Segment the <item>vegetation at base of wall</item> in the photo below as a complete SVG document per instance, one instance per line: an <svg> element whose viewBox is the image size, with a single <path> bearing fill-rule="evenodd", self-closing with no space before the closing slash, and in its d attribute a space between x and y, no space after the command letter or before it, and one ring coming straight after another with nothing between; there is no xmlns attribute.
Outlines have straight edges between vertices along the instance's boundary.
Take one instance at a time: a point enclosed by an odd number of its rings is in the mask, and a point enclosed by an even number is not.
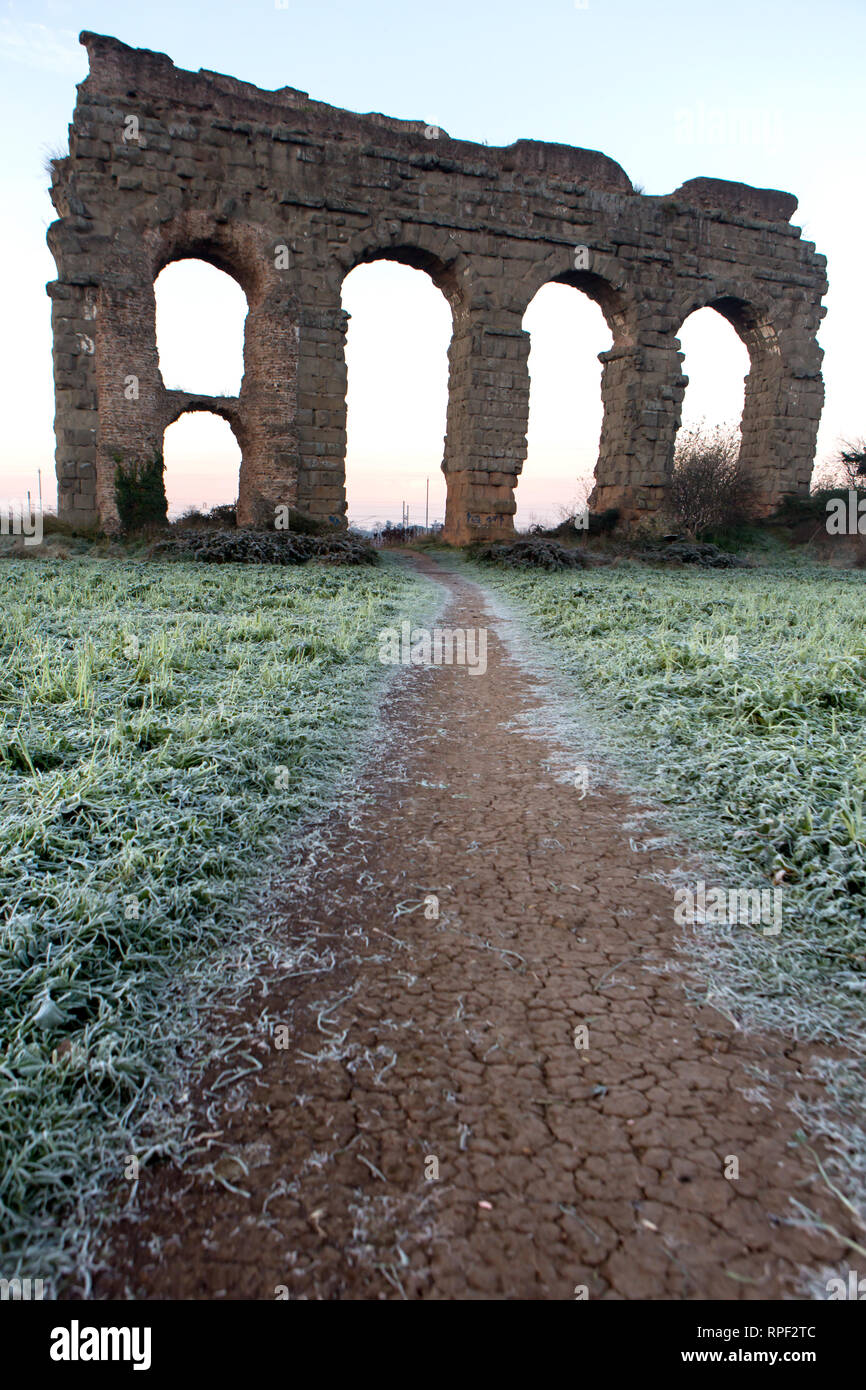
<svg viewBox="0 0 866 1390"><path fill-rule="evenodd" d="M795 526L803 522L814 522L823 528L826 522L828 513L827 503L834 500L841 500L847 503L850 489L846 484L838 486L816 489L807 496L788 496L783 499L776 511L767 521L767 525ZM866 487L861 483L859 488L853 488L859 499L866 498Z"/></svg>
<svg viewBox="0 0 866 1390"><path fill-rule="evenodd" d="M197 507L189 507L182 514L169 524L171 530L212 529L231 529L237 526L237 503L215 505L204 511Z"/></svg>
<svg viewBox="0 0 866 1390"><path fill-rule="evenodd" d="M312 517L294 508L289 508L286 529L292 533L313 536L325 536L340 532L341 528L337 528L331 520Z"/></svg>
<svg viewBox="0 0 866 1390"><path fill-rule="evenodd" d="M133 461L126 463L119 454L115 455L115 495L121 529L125 535L167 526L167 505L164 482L165 465L162 453L158 450L149 461Z"/></svg>
<svg viewBox="0 0 866 1390"><path fill-rule="evenodd" d="M747 562L732 550L727 550L707 541L672 541L668 542L657 542L638 552L636 557L654 564L675 565L694 565L704 568L730 568L745 567Z"/></svg>
<svg viewBox="0 0 866 1390"><path fill-rule="evenodd" d="M101 529L97 523L86 523L74 522L63 519L51 512L44 512L42 516L43 534L47 536L53 536L94 541L100 539L102 535Z"/></svg>
<svg viewBox="0 0 866 1390"><path fill-rule="evenodd" d="M276 508L259 497L254 507L254 523L250 529L262 532L290 532L297 535L323 536L346 535L345 528L337 525L331 520L309 516L293 507ZM237 527L237 503L215 505L205 512L197 507L190 507L169 524L171 530L212 529L226 530Z"/></svg>
<svg viewBox="0 0 866 1390"><path fill-rule="evenodd" d="M748 520L753 502L754 487L747 468L740 458L740 434L736 428L720 425L712 427L701 424L692 429L681 431L677 438L670 481L665 502L665 511L676 526L683 528L690 537L702 539L709 530L735 526Z"/></svg>
<svg viewBox="0 0 866 1390"><path fill-rule="evenodd" d="M339 517L317 517L283 503L277 504L261 495L257 495L250 502L248 508L250 519L249 523L253 529L261 531L291 531L302 535L324 536L344 532L345 528Z"/></svg>
<svg viewBox="0 0 866 1390"><path fill-rule="evenodd" d="M779 546L781 539L779 535L765 524L754 522L745 522L738 524L707 529L702 536L702 544L714 546L721 550L735 555L745 551L771 553Z"/></svg>
<svg viewBox="0 0 866 1390"><path fill-rule="evenodd" d="M777 939L752 928L708 926L694 930L695 949L714 1002L754 1024L779 1028L788 1037L836 1042L855 1060L834 1065L826 1075L830 1094L848 1120L841 1136L830 1113L809 1120L832 1137L848 1186L866 1207L866 945L866 751L866 575L803 564L707 573L651 570L627 563L578 575L479 571L479 576L514 607L529 635L534 662L562 684L585 757L606 757L639 792L666 809L675 829L720 867L719 880L731 887L780 889L784 925Z"/></svg>
<svg viewBox="0 0 866 1390"><path fill-rule="evenodd" d="M312 560L330 564L375 565L379 564L379 552L366 540L351 533L341 532L337 535L313 536L284 531L260 531L243 528L230 531L194 530L177 534L154 545L151 552L154 559L181 559L213 564L303 565Z"/></svg>
<svg viewBox="0 0 866 1390"><path fill-rule="evenodd" d="M583 518L575 512L569 512L557 525L546 527L538 524L528 527L527 535L574 543L592 537L611 534L615 529L621 513L618 508L609 508L600 513L588 513L585 527L582 523Z"/></svg>
<svg viewBox="0 0 866 1390"><path fill-rule="evenodd" d="M510 568L539 568L550 571L574 568L584 568L588 562L580 550L538 537L533 536L509 542L475 542L466 549L471 560L488 565Z"/></svg>
<svg viewBox="0 0 866 1390"><path fill-rule="evenodd" d="M208 1027L215 991L241 987L272 949L248 897L269 865L285 863L287 834L301 819L322 814L346 778L371 723L386 670L378 661L378 631L404 617L425 621L433 591L427 582L390 563L374 570L222 568L84 559L30 563L11 558L0 569L0 1028L0 1267L5 1277L51 1277L72 1266L104 1209L129 1192L127 1157L177 1153L184 1122L174 1087L181 1069L228 1052L227 1072L250 1065L237 1053L238 1037Z"/></svg>

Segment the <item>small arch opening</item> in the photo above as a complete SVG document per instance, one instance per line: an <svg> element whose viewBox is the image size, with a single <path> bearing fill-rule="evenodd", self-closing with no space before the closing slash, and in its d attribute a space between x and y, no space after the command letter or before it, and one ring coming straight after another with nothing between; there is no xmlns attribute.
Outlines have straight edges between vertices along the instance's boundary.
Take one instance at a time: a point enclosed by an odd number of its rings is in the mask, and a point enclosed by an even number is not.
<svg viewBox="0 0 866 1390"><path fill-rule="evenodd" d="M688 379L681 410L681 423L677 441L694 430L719 428L740 434L745 393L745 382L751 367L750 354L743 335L757 330L757 323L748 328L736 301L726 300L691 311L680 329L679 341L684 357L683 370Z"/></svg>
<svg viewBox="0 0 866 1390"><path fill-rule="evenodd" d="M527 308L521 325L530 335L529 371L530 394L526 460L517 487L515 524L519 530L535 524L554 525L585 506L591 490L597 462L603 413L601 390L602 366L597 355L613 346L614 334L599 298L598 277L594 277L590 295L585 278L578 274L541 286Z"/></svg>
<svg viewBox="0 0 866 1390"><path fill-rule="evenodd" d="M395 255L361 262L344 277L342 303L350 318L346 339L347 415L346 489L349 524L368 531L387 522L400 526L407 506L410 526L444 522L446 487L442 470L448 389L448 349L452 334L452 315L445 294L432 283L429 266L410 266Z"/></svg>
<svg viewBox="0 0 866 1390"><path fill-rule="evenodd" d="M747 301L732 295L723 295L713 300L707 307L712 308L730 324L744 345L752 364L761 353L781 357L781 348L775 328L758 309Z"/></svg>
<svg viewBox="0 0 866 1390"><path fill-rule="evenodd" d="M237 504L241 451L229 422L211 411L194 412L186 412L166 428L163 446L165 488L169 520L175 520L191 510L206 512L215 506Z"/></svg>
<svg viewBox="0 0 866 1390"><path fill-rule="evenodd" d="M601 275L591 271L574 269L556 277L551 283L575 288L600 308L605 322L617 346L627 346L632 344L633 340L629 330L626 305L622 295L614 286Z"/></svg>
<svg viewBox="0 0 866 1390"><path fill-rule="evenodd" d="M239 394L244 370L244 335L248 304L243 290L231 275L202 260L189 258L172 261L161 270L154 283L156 306L156 333L159 367L165 387L215 396L234 396Z"/></svg>
<svg viewBox="0 0 866 1390"><path fill-rule="evenodd" d="M422 271L435 287L441 291L454 309L460 301L460 289L453 262L446 262L434 253L422 247L415 246L393 245L395 246L370 248L360 253L355 264L346 276L346 281L360 266L379 264L401 265L414 270Z"/></svg>

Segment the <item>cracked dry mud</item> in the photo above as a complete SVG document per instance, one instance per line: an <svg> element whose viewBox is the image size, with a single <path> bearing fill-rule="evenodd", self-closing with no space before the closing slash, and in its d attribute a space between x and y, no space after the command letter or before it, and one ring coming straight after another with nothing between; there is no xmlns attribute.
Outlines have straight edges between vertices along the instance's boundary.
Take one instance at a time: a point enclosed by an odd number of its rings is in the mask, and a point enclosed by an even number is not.
<svg viewBox="0 0 866 1390"><path fill-rule="evenodd" d="M572 1299L581 1285L592 1299L804 1298L803 1274L844 1262L847 1248L837 1238L792 1226L792 1194L845 1234L851 1225L793 1136L798 1126L787 1098L814 1093L804 1074L810 1054L782 1036L743 1033L664 967L677 957L671 890L648 875L674 868L670 850L634 847L626 825L638 808L617 786L601 780L584 799L548 769L556 751L546 737L514 730L513 720L539 706L540 687L509 655L483 589L420 558L417 563L451 590L440 625L488 628L488 674L473 677L462 667L406 668L395 678L385 703L386 744L361 774L362 803L336 812L323 829L331 850L282 903L287 941L304 942L335 968L290 978L269 977L267 997L250 996L244 1007L260 1071L231 1089L194 1094L200 1156L182 1167L165 1164L143 1170L136 1216L117 1223L92 1292L98 1297L191 1298L426 1299L497 1298ZM272 1022L288 1025L288 1047L275 1047ZM723 1176L728 1154L739 1158L739 1180ZM778 1078L758 1092L754 1066ZM425 916L426 894L438 896L439 917ZM588 1049L574 1046L578 1026L588 1026ZM438 1159L439 1180L427 1180L431 1157Z"/></svg>

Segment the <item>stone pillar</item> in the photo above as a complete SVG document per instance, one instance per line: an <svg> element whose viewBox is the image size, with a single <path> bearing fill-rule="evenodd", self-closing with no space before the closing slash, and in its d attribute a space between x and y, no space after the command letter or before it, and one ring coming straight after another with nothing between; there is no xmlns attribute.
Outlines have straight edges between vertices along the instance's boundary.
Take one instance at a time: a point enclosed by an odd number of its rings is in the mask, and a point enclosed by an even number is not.
<svg viewBox="0 0 866 1390"><path fill-rule="evenodd" d="M86 222L79 228L75 218L53 223L47 237L60 277L46 286L52 302L53 360L55 394L55 448L59 515L79 525L97 525L96 474L98 426L98 396L96 374L96 322L99 288L95 277L83 273Z"/></svg>
<svg viewBox="0 0 866 1390"><path fill-rule="evenodd" d="M675 439L681 416L681 406L687 379L682 373L683 354L674 347L637 345L615 347L598 355L603 364L602 389L604 412L595 485L588 504L595 513L614 507L620 510L620 524L626 528L653 513L663 502L671 472Z"/></svg>
<svg viewBox="0 0 866 1390"><path fill-rule="evenodd" d="M453 544L465 544L473 540L506 538L514 534L513 518L516 507L514 491L526 454L529 401L529 334L521 329L521 314L513 311L460 307L454 315L454 331L449 351L449 391L445 456L442 466L447 482L446 516L443 538Z"/></svg>
<svg viewBox="0 0 866 1390"><path fill-rule="evenodd" d="M158 362L155 328L155 297L149 264L144 256L135 268L127 260L123 280L118 283L114 277L100 288L96 340L96 371L99 405L99 426L96 466L96 500L101 526L108 532L116 531L120 525L115 496L115 473L118 462L144 464L162 452L167 408L166 397Z"/></svg>
<svg viewBox="0 0 866 1390"><path fill-rule="evenodd" d="M278 283L261 302L250 305L246 319L244 345L244 375L237 407L237 433L242 452L238 497L238 525L274 526L277 506L299 506L299 443L297 417L297 381L299 326L291 304L291 296Z"/></svg>
<svg viewBox="0 0 866 1390"><path fill-rule="evenodd" d="M813 465L817 434L824 396L820 366L823 354L813 338L798 338L790 345L783 337L774 349L770 344L759 352L753 350L751 367L746 383L742 428L741 458L756 482L755 511L759 516L772 513L786 495L808 495Z"/></svg>
<svg viewBox="0 0 866 1390"><path fill-rule="evenodd" d="M345 460L347 440L346 425L347 371L345 357L345 340L349 316L337 302L318 306L315 299L301 307L297 345L297 454L298 461L297 506L300 511L314 518L342 526L346 525ZM322 287L320 282L317 288L321 298Z"/></svg>
<svg viewBox="0 0 866 1390"><path fill-rule="evenodd" d="M86 286L61 280L48 287L54 306L57 457L61 516L74 521L97 523L111 533L119 527L114 480L117 463L145 463L163 450L165 429L176 417L180 392L166 391L159 368L156 337L153 262L147 249L131 251L127 237L120 253L108 267L100 285ZM298 505L299 453L296 412L299 329L292 307L292 289L283 280L275 278L256 295L247 312L244 346L244 377L239 397L226 400L195 392L195 408L230 418L242 451L238 499L238 524L273 526L277 504ZM63 230L51 241L60 267Z"/></svg>

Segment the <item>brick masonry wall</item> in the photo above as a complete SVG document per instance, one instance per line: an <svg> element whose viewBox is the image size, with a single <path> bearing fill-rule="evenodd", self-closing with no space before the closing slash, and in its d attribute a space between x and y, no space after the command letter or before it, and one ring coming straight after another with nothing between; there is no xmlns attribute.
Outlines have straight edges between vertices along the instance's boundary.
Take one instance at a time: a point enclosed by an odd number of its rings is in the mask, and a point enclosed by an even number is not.
<svg viewBox="0 0 866 1390"><path fill-rule="evenodd" d="M797 202L790 194L697 178L665 197L638 195L620 165L596 152L526 140L498 149L455 140L433 126L332 108L288 87L272 93L220 74L178 70L168 57L85 32L91 72L79 88L67 157L54 162L52 198L59 217L47 234L59 275L52 284L58 480L61 515L115 529L114 461L142 459L161 449L165 427L187 409L213 409L229 421L240 443L239 521L272 521L275 507L285 503L315 516L345 522L346 376L341 282L355 265L383 257L424 269L447 297L454 317L443 468L447 481L446 536L456 543L513 532L514 491L525 455L529 389L523 313L539 287L552 281L572 284L598 302L613 333L613 348L602 354L604 419L592 507L619 506L626 524L652 513L663 501L686 382L677 333L689 312L711 304L731 322L751 354L743 420L743 455L756 476L761 509L769 512L784 494L807 492L823 395L818 333L827 262L790 222ZM166 390L158 368L153 281L168 262L192 255L232 274L248 297L243 380L238 398L216 398Z"/></svg>

